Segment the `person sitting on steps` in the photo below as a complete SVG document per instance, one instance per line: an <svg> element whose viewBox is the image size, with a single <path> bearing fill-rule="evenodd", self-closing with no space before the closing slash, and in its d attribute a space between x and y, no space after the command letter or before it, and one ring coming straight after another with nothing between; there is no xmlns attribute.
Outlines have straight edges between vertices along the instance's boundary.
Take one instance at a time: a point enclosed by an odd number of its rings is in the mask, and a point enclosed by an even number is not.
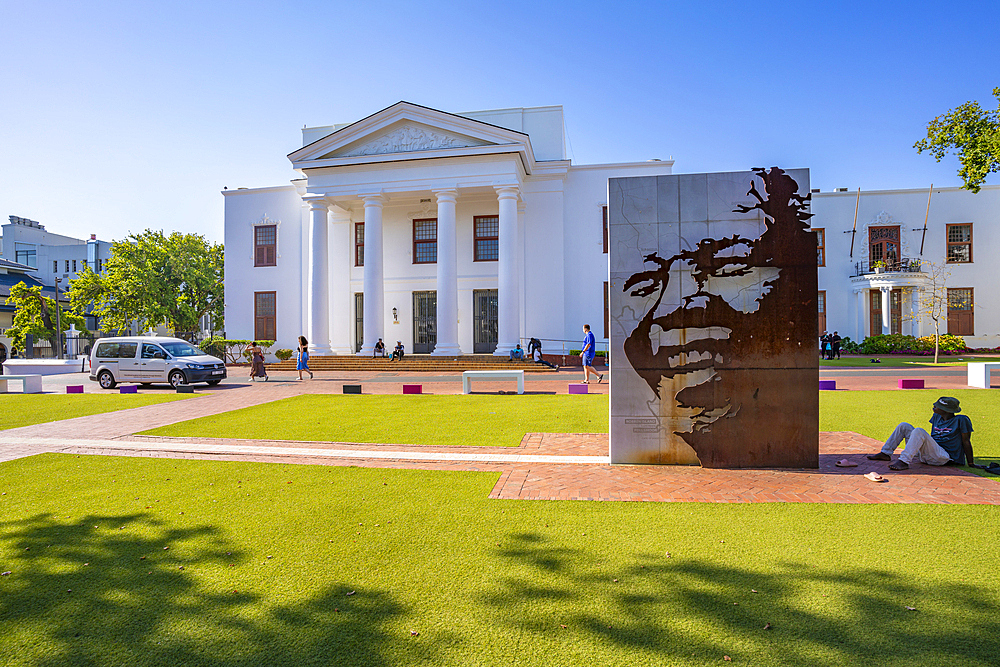
<svg viewBox="0 0 1000 667"><path fill-rule="evenodd" d="M373 358L380 357L385 358L385 346L382 339L379 338L373 349Z"/></svg>
<svg viewBox="0 0 1000 667"><path fill-rule="evenodd" d="M940 397L932 406L933 414L929 422L932 428L929 434L925 429L915 427L906 422L900 423L886 441L880 452L866 457L875 461L891 461L891 455L905 438L906 444L896 461L888 466L891 470L906 470L914 460L919 460L926 464L939 466L952 464L983 468L975 464L971 442L972 422L968 416L958 414L961 410L958 399L951 397Z"/></svg>
<svg viewBox="0 0 1000 667"><path fill-rule="evenodd" d="M397 341L397 345L394 349L390 361L402 360L404 354L404 347L401 341Z"/></svg>
<svg viewBox="0 0 1000 667"><path fill-rule="evenodd" d="M518 343L514 349L510 351L509 356L509 361L519 360L519 361L524 359L524 353L519 343Z"/></svg>

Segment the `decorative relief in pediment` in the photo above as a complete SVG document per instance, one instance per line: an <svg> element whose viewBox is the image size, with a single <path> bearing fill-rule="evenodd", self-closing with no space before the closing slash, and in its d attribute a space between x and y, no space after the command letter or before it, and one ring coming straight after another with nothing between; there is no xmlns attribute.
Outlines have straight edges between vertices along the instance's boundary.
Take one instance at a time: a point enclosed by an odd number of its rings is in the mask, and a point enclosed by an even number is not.
<svg viewBox="0 0 1000 667"><path fill-rule="evenodd" d="M421 127L414 125L404 125L359 145L336 151L324 157L352 157L433 150L445 148L454 148L489 145L488 142L465 136L451 134L430 128Z"/></svg>

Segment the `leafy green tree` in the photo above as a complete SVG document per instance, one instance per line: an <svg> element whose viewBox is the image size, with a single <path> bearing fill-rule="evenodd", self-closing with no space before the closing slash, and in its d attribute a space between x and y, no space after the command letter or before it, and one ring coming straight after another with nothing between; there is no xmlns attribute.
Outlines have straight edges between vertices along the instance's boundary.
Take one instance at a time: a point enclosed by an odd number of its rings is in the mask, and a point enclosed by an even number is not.
<svg viewBox="0 0 1000 667"><path fill-rule="evenodd" d="M927 137L916 142L914 146L921 153L928 150L939 162L948 152L953 152L958 156L961 166L959 173L964 182L963 188L978 193L988 174L1000 171L1000 105L993 111L984 111L976 101L965 103L930 121L927 127ZM1000 103L1000 87L993 89L994 95Z"/></svg>
<svg viewBox="0 0 1000 667"><path fill-rule="evenodd" d="M174 232L168 236L159 231L147 230L140 234L134 234L112 245L111 256L101 273L95 273L88 265L82 275L70 283L69 295L72 307L79 313L91 307L93 314L101 317L101 330L116 331L126 329L135 320L142 329L164 323L175 331L197 331L200 320L206 314L221 323L224 312L223 264L224 254L223 245L209 243L202 235Z"/></svg>
<svg viewBox="0 0 1000 667"><path fill-rule="evenodd" d="M7 334L12 340L15 347L24 349L26 335L30 334L37 340L49 340L53 350L59 349L56 340L56 299L42 295L42 286L28 286L23 281L11 287L6 303L16 308L12 326L7 329ZM75 324L78 331L87 332L85 319L79 315L63 309L60 316L62 332L68 331L71 325Z"/></svg>

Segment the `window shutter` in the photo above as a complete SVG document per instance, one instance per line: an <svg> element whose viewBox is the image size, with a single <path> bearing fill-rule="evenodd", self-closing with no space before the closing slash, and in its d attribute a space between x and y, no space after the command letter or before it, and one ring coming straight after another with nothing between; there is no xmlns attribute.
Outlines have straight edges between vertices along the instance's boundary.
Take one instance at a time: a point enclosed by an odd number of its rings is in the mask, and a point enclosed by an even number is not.
<svg viewBox="0 0 1000 667"><path fill-rule="evenodd" d="M272 266L276 265L276 249L273 245L271 246L266 246L266 263L268 266Z"/></svg>
<svg viewBox="0 0 1000 667"><path fill-rule="evenodd" d="M255 249L255 266L260 266L264 265L266 261L265 248L261 246L257 246Z"/></svg>

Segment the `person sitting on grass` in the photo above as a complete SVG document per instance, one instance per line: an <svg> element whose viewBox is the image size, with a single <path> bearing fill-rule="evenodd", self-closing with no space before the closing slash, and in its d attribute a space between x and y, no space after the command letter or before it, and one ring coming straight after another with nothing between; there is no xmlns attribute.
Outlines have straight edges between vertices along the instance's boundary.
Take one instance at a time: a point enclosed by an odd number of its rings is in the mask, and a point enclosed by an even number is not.
<svg viewBox="0 0 1000 667"><path fill-rule="evenodd" d="M930 433L922 428L917 428L906 422L900 423L886 441L880 452L876 454L868 455L868 459L878 461L891 461L891 455L905 438L906 444L897 461L887 466L892 470L906 470L915 459L929 465L967 465L979 468L984 467L975 465L973 451L971 443L972 423L968 416L958 414L961 410L959 401L952 397L941 397L932 405L933 415L929 421L932 427Z"/></svg>
<svg viewBox="0 0 1000 667"><path fill-rule="evenodd" d="M509 356L509 361L520 360L524 360L524 354L519 342L514 349L510 351Z"/></svg>

